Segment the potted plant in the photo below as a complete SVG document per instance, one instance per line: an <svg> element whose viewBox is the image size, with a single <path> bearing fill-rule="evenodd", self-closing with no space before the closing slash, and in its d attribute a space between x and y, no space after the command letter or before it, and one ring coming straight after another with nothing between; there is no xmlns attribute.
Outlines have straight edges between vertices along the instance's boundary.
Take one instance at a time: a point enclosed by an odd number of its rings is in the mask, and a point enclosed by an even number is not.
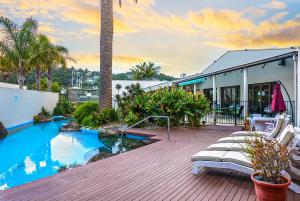
<svg viewBox="0 0 300 201"><path fill-rule="evenodd" d="M290 163L290 154L287 147L282 145L275 140L270 140L258 137L253 141L247 141L246 146L247 153L249 154L249 158L255 171L251 176L251 179L254 183L256 194L260 201L285 201L287 197L288 186L292 183L288 175L283 173L289 167Z"/></svg>

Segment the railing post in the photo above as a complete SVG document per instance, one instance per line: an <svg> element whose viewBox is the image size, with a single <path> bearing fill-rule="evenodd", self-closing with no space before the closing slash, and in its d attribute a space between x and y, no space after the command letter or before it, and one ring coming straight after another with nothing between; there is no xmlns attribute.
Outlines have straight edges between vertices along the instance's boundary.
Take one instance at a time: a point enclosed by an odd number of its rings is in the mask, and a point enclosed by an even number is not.
<svg viewBox="0 0 300 201"><path fill-rule="evenodd" d="M214 75L212 76L213 82L213 121L215 125L216 123L216 100L217 102L216 98L217 100L216 94L217 96L216 92L217 94L216 89L216 75Z"/></svg>
<svg viewBox="0 0 300 201"><path fill-rule="evenodd" d="M237 124L237 107L236 100L234 100L234 119L235 117L234 121L236 127Z"/></svg>
<svg viewBox="0 0 300 201"><path fill-rule="evenodd" d="M168 125L168 129L167 127L168 131L168 140L170 140L170 119L171 118L167 117Z"/></svg>

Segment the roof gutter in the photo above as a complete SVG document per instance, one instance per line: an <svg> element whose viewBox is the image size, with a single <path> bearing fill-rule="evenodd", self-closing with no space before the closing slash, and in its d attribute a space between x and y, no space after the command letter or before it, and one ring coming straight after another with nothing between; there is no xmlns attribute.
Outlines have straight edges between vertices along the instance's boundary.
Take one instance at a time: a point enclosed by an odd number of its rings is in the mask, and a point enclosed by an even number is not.
<svg viewBox="0 0 300 201"><path fill-rule="evenodd" d="M282 59L290 58L294 56L294 55L298 55L298 52L296 51L288 53L277 56L273 57L272 57L254 62L237 66L231 67L224 70L218 71L211 73L199 75L192 76L185 79L174 81L175 85L176 84L183 82L184 82L195 79L210 77L210 76L217 75L228 72L236 70L238 70L246 68L254 67L261 64L268 63Z"/></svg>

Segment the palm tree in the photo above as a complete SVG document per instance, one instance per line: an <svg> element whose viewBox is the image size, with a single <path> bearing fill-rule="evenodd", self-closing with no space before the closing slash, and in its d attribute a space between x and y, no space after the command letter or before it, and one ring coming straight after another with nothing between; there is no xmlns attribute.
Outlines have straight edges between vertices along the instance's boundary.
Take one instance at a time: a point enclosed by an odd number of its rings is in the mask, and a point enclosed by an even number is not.
<svg viewBox="0 0 300 201"><path fill-rule="evenodd" d="M112 57L113 51L112 53L113 37L113 0L100 0L101 8L101 23L100 46L100 87L99 106L101 110L105 108L112 108ZM120 7L122 2L123 1L119 0ZM135 4L138 0L134 0Z"/></svg>
<svg viewBox="0 0 300 201"><path fill-rule="evenodd" d="M160 66L154 66L156 65L152 62L148 62L148 66L147 64L144 70L144 77L147 79L153 79L155 75L156 76L158 74L161 68Z"/></svg>
<svg viewBox="0 0 300 201"><path fill-rule="evenodd" d="M29 65L35 68L36 89L36 90L40 91L41 89L41 74L43 70L47 70L46 69L45 63L47 62L48 52L51 45L50 41L47 36L41 34L39 35L38 35L31 45L30 55L29 62L28 60Z"/></svg>
<svg viewBox="0 0 300 201"><path fill-rule="evenodd" d="M59 66L65 68L67 65L67 61L70 60L74 62L76 62L77 61L69 56L69 51L66 47L58 45L55 45L50 43L47 49L45 50L47 55L45 58L44 65L46 66L47 72L48 87L48 91L51 91L52 85L52 68L59 67Z"/></svg>
<svg viewBox="0 0 300 201"><path fill-rule="evenodd" d="M116 84L115 88L117 89L119 95L119 91L122 89L122 85L120 84Z"/></svg>
<svg viewBox="0 0 300 201"><path fill-rule="evenodd" d="M0 52L8 57L11 62L11 65L14 71L16 71L17 76L17 80L20 87L22 89L25 83L26 78L25 77L28 70L28 66L26 64L29 57L29 51L30 43L34 40L37 31L38 25L37 21L31 18L27 19L20 27L9 19L4 17L0 17L0 26L2 27L4 35L4 40L0 42Z"/></svg>
<svg viewBox="0 0 300 201"><path fill-rule="evenodd" d="M141 80L143 79L148 80L153 79L157 74L158 76L159 70L160 72L161 67L157 66L152 62L147 62L149 63L143 62L131 68L131 73L133 74L133 78L137 80Z"/></svg>

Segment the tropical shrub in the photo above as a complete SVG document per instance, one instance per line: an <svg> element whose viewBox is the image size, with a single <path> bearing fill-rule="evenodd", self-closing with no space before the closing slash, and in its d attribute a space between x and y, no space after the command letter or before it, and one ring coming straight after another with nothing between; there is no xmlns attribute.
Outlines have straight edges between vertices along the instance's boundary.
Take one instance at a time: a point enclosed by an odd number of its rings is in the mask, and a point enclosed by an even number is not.
<svg viewBox="0 0 300 201"><path fill-rule="evenodd" d="M203 94L198 94L195 95L178 88L172 87L174 88L164 88L151 92L146 93L142 91L133 95L132 90L124 93L122 97L118 97L118 101L121 114L127 124L131 125L139 121L148 116L154 115L155 116L169 116L172 126L177 126L183 123L186 116L189 121L189 126L200 126L200 120L205 114L209 112L210 108L210 104ZM157 118L156 122L161 125L166 125L166 120L158 119Z"/></svg>
<svg viewBox="0 0 300 201"><path fill-rule="evenodd" d="M60 101L59 101L54 109L52 114L55 116L60 115L64 115L71 114L75 111L75 107L74 106L70 101L66 100L62 100Z"/></svg>
<svg viewBox="0 0 300 201"><path fill-rule="evenodd" d="M82 124L83 120L87 117L95 112L98 112L99 108L98 103L96 102L87 102L78 106L74 113L73 112L73 116L79 124Z"/></svg>
<svg viewBox="0 0 300 201"><path fill-rule="evenodd" d="M73 116L79 124L86 127L95 128L109 123L116 122L119 120L119 115L117 111L115 109L111 108L107 108L100 111L99 110L98 103L96 102L88 102L82 104L78 106L76 110L73 114Z"/></svg>

